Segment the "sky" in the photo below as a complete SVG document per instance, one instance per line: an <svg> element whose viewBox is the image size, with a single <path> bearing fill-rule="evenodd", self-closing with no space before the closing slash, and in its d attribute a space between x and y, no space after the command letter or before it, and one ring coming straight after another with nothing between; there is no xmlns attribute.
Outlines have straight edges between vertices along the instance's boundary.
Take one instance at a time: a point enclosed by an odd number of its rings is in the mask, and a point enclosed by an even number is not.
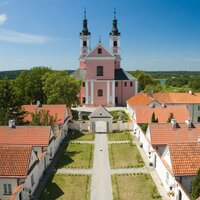
<svg viewBox="0 0 200 200"><path fill-rule="evenodd" d="M118 28L121 33L121 51L122 61L121 66L126 70L164 71L181 70L200 70L200 0L103 0L99 1L93 0L0 0L0 71L23 69L30 69L35 66L47 66L57 70L69 70L77 69L79 65L80 41L79 34L82 28L83 12L85 6L87 10L88 27L91 34L91 46L94 47L98 42L100 36L103 44L109 48L109 33L112 29L113 11L116 7L118 23Z"/></svg>

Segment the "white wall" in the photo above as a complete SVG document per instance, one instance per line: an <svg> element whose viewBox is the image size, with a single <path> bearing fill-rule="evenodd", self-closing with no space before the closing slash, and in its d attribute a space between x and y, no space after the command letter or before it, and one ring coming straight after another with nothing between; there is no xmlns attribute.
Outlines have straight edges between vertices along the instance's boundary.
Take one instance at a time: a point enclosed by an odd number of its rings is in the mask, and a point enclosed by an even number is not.
<svg viewBox="0 0 200 200"><path fill-rule="evenodd" d="M17 186L17 179L12 179L6 178L8 179L2 178L0 180L0 199L4 200L8 200L9 199L9 195L4 195L4 184L11 184L12 186L12 192L14 192L14 191Z"/></svg>

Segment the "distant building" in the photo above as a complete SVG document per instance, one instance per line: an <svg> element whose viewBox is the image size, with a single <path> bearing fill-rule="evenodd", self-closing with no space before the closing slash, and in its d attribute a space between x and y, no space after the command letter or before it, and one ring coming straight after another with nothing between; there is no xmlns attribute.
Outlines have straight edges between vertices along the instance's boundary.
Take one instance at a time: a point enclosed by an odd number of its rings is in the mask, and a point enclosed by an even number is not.
<svg viewBox="0 0 200 200"><path fill-rule="evenodd" d="M99 105L108 106L125 105L127 99L136 94L137 94L138 82L132 75L125 71L121 67L120 41L120 33L117 27L117 20L114 12L113 27L110 33L110 51L101 43L100 39L98 43L91 51L90 44L90 40L91 34L88 29L87 24L86 14L85 12L83 22L83 28L80 34L80 67L71 75L82 81L82 85L80 93L80 103L87 106L97 106Z"/></svg>
<svg viewBox="0 0 200 200"><path fill-rule="evenodd" d="M141 105L153 106L160 105L186 105L188 108L191 118L191 120L195 123L200 122L200 93L194 93L190 91L187 93L138 93L137 95L133 96L127 100L127 109L130 114L130 115L134 115L135 109L136 106Z"/></svg>

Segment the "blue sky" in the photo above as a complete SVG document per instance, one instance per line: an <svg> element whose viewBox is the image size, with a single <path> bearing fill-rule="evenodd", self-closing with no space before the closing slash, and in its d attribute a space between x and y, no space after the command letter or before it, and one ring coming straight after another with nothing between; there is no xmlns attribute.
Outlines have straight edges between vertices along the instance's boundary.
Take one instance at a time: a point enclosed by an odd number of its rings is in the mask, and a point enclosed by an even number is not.
<svg viewBox="0 0 200 200"><path fill-rule="evenodd" d="M117 10L118 26L121 33L121 41L122 67L127 70L200 70L200 0L103 0L99 1L93 0L0 0L0 71L20 69L29 69L34 66L48 66L54 69L76 69L79 64L78 60L79 54L79 33L82 27L83 12L83 8L87 7L88 28L92 35L92 46L95 46L98 41L99 35L101 35L102 43L109 48L109 33L112 27L113 11L114 6Z"/></svg>

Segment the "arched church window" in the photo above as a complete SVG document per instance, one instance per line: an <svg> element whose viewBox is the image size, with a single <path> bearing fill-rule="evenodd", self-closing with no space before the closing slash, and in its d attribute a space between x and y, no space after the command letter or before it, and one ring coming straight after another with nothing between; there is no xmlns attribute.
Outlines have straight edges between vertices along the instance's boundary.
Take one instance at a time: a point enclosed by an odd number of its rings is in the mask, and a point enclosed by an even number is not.
<svg viewBox="0 0 200 200"><path fill-rule="evenodd" d="M114 41L113 44L114 47L117 47L117 41Z"/></svg>
<svg viewBox="0 0 200 200"><path fill-rule="evenodd" d="M83 46L86 47L87 45L87 41L83 41Z"/></svg>
<svg viewBox="0 0 200 200"><path fill-rule="evenodd" d="M96 72L97 76L103 76L103 66L97 66L97 68Z"/></svg>

